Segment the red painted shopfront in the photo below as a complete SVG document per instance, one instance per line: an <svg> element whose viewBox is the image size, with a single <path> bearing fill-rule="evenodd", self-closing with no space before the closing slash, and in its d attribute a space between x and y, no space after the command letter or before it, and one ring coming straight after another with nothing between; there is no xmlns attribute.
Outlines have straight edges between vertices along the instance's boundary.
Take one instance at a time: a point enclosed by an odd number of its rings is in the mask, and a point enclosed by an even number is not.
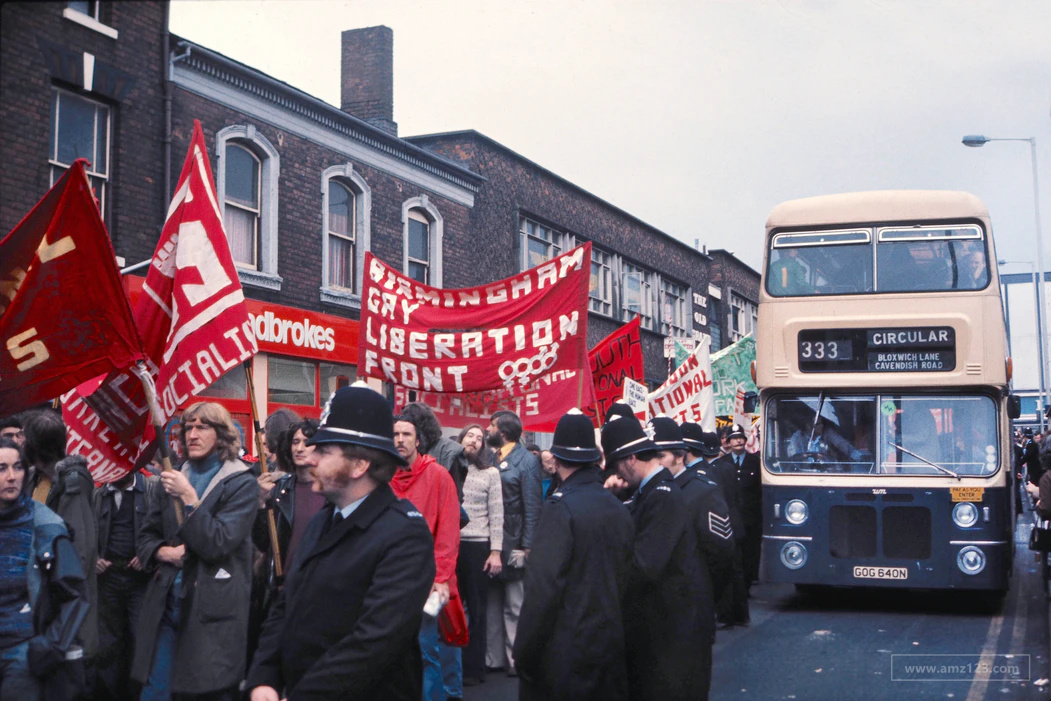
<svg viewBox="0 0 1051 701"><path fill-rule="evenodd" d="M359 325L357 321L327 314L248 299L246 303L260 351L253 359L252 370L260 421L279 408L287 408L302 416L317 418L332 392L355 381L358 350ZM248 400L247 381L243 369L238 365L187 404L204 399L214 400L227 408L245 433L246 439L251 437L250 404ZM141 290L144 277L125 276L125 285L133 306ZM250 440L246 440L251 454L255 452Z"/></svg>

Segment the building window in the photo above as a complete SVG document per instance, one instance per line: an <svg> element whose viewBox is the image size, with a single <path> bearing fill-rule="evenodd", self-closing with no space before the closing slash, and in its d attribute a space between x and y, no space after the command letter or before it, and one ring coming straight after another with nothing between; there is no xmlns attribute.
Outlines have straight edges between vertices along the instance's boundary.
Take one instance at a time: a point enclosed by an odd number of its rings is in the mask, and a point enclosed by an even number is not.
<svg viewBox="0 0 1051 701"><path fill-rule="evenodd" d="M317 362L269 356L268 361L268 404L277 404L312 407L317 406Z"/></svg>
<svg viewBox="0 0 1051 701"><path fill-rule="evenodd" d="M404 259L403 273L418 282L434 287L441 287L442 268L441 263L442 258L441 247L443 224L442 217L425 195L406 201L403 205L403 233L404 237L403 250Z"/></svg>
<svg viewBox="0 0 1051 701"><path fill-rule="evenodd" d="M417 210L411 210L409 214L407 242L407 273L409 277L423 284L429 284L430 256L429 246L430 224L426 217Z"/></svg>
<svg viewBox="0 0 1051 701"><path fill-rule="evenodd" d="M591 272L589 288L589 307L590 311L608 316L612 316L612 256L605 251L592 247L592 253Z"/></svg>
<svg viewBox="0 0 1051 701"><path fill-rule="evenodd" d="M360 310L360 287L364 263L364 252L369 250L371 195L369 187L351 163L327 168L322 175L321 185L322 201L322 237L323 277L321 291L321 301Z"/></svg>
<svg viewBox="0 0 1051 701"><path fill-rule="evenodd" d="M111 110L106 105L63 90L52 89L49 157L51 186L55 183L77 158L84 158L90 161L86 171L101 212L105 217L109 166L110 122Z"/></svg>
<svg viewBox="0 0 1051 701"><path fill-rule="evenodd" d="M356 380L356 366L352 365L319 362L319 369L320 407L325 405L337 389L348 386Z"/></svg>
<svg viewBox="0 0 1051 701"><path fill-rule="evenodd" d="M652 283L653 274L639 266L624 261L622 278L623 296L623 310L625 314L625 320L629 320L634 315L640 316L643 328L654 330L654 308L655 304L653 282Z"/></svg>
<svg viewBox="0 0 1051 701"><path fill-rule="evenodd" d="M757 305L750 301L731 292L731 328L730 341L735 342L755 331L757 320Z"/></svg>
<svg viewBox="0 0 1051 701"><path fill-rule="evenodd" d="M218 197L233 256L242 283L273 290L280 290L282 281L278 274L278 209L279 153L253 125L233 125L220 130L216 135L216 158L217 166L215 176Z"/></svg>
<svg viewBox="0 0 1051 701"><path fill-rule="evenodd" d="M96 0L72 0L68 3L68 7L72 10L87 16L97 21L100 21L100 3Z"/></svg>
<svg viewBox="0 0 1051 701"><path fill-rule="evenodd" d="M686 328L688 316L687 311L687 288L670 281L661 279L661 333L667 336L683 337L687 335Z"/></svg>
<svg viewBox="0 0 1051 701"><path fill-rule="evenodd" d="M355 289L355 198L347 186L333 179L329 181L327 214L328 270L328 285L351 290Z"/></svg>
<svg viewBox="0 0 1051 701"><path fill-rule="evenodd" d="M721 300L712 297L709 302L708 327L709 333L711 337L711 352L719 350L723 347L722 322Z"/></svg>
<svg viewBox="0 0 1051 701"><path fill-rule="evenodd" d="M522 257L522 271L530 269L559 255L566 249L566 235L551 228L524 217L520 217L520 230Z"/></svg>
<svg viewBox="0 0 1051 701"><path fill-rule="evenodd" d="M226 155L224 213L224 224L230 244L234 264L257 270L260 244L259 238L261 162L259 158L243 145L236 143L227 145Z"/></svg>

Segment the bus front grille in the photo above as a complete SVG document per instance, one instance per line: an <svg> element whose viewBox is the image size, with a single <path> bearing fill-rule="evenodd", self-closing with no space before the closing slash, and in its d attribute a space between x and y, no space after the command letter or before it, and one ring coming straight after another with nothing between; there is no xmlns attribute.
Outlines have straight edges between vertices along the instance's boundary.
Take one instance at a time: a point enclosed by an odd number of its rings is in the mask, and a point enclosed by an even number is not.
<svg viewBox="0 0 1051 701"><path fill-rule="evenodd" d="M907 507L895 506L885 508L882 513L883 548L885 557L918 560L928 559L931 555L931 515L929 509L922 507Z"/></svg>
<svg viewBox="0 0 1051 701"><path fill-rule="evenodd" d="M877 553L877 529L876 508L869 506L851 506L835 505L830 508L829 533L830 555L835 558L851 558L874 557Z"/></svg>

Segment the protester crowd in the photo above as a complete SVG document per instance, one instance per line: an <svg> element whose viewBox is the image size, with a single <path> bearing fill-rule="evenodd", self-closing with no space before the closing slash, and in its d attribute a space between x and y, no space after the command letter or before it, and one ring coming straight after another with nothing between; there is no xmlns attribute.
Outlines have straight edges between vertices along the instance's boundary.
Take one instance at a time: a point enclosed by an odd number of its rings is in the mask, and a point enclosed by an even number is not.
<svg viewBox="0 0 1051 701"><path fill-rule="evenodd" d="M393 414L387 400L362 383L337 390L319 422L282 409L265 421L265 457L250 463L234 420L220 404L199 401L186 409L175 427L182 463L157 475L142 470L96 488L83 458L66 455L66 429L58 412L47 407L0 419L0 700L79 699L452 699L495 672L518 677L522 699L706 699L716 628L748 624L748 588L758 575L759 474L740 425L719 435L661 416L643 426L625 405L614 405L600 433L577 409L560 418L549 450L522 443L522 421L512 411L496 411L487 425L473 424L449 438L428 406L413 402Z"/></svg>

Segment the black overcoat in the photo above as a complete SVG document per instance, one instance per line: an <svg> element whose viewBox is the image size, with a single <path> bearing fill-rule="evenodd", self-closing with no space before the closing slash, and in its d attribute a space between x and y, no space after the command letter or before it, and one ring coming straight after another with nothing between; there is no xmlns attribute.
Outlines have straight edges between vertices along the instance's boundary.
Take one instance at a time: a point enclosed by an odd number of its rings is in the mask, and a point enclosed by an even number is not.
<svg viewBox="0 0 1051 701"><path fill-rule="evenodd" d="M628 504L636 529L632 571L625 599L624 613L630 695L633 701L641 699L696 701L708 698L711 671L711 648L714 637L714 606L710 594L706 597L699 583L703 578L687 507L679 488L666 468L661 470L639 489Z"/></svg>
<svg viewBox="0 0 1051 701"><path fill-rule="evenodd" d="M544 502L524 583L525 593L514 646L514 660L519 674L522 699L614 701L627 698L625 644L621 610L631 564L634 533L632 519L621 503L602 486L601 473L594 467L584 467L573 474Z"/></svg>
<svg viewBox="0 0 1051 701"><path fill-rule="evenodd" d="M242 462L235 460L225 462L210 482L196 508L187 511L182 527L176 524L173 502L162 488L155 489L151 496L144 526L140 531L136 547L140 561L149 569L156 568L145 593L136 633L132 678L144 683L152 668L156 640L171 588L179 569L156 560L155 555L160 546L174 543L186 545L186 557L183 563L183 595L171 679L172 693L201 694L238 685L244 677L251 578L252 549L250 535L258 504L258 487L255 479ZM184 473L191 468L185 463L181 469Z"/></svg>
<svg viewBox="0 0 1051 701"><path fill-rule="evenodd" d="M271 608L247 680L247 689L270 685L291 701L314 699L349 700L398 699L418 701L422 692L422 666L418 640L423 607L435 578L434 545L427 522L410 502L397 499L387 484L377 487L345 521L332 525L334 507L327 505L310 522L287 574L284 587Z"/></svg>
<svg viewBox="0 0 1051 701"><path fill-rule="evenodd" d="M734 534L727 505L717 484L695 470L685 469L673 479L679 487L688 508L702 566L710 580L706 582L707 596L715 598L717 592L721 593L730 584L734 568Z"/></svg>

